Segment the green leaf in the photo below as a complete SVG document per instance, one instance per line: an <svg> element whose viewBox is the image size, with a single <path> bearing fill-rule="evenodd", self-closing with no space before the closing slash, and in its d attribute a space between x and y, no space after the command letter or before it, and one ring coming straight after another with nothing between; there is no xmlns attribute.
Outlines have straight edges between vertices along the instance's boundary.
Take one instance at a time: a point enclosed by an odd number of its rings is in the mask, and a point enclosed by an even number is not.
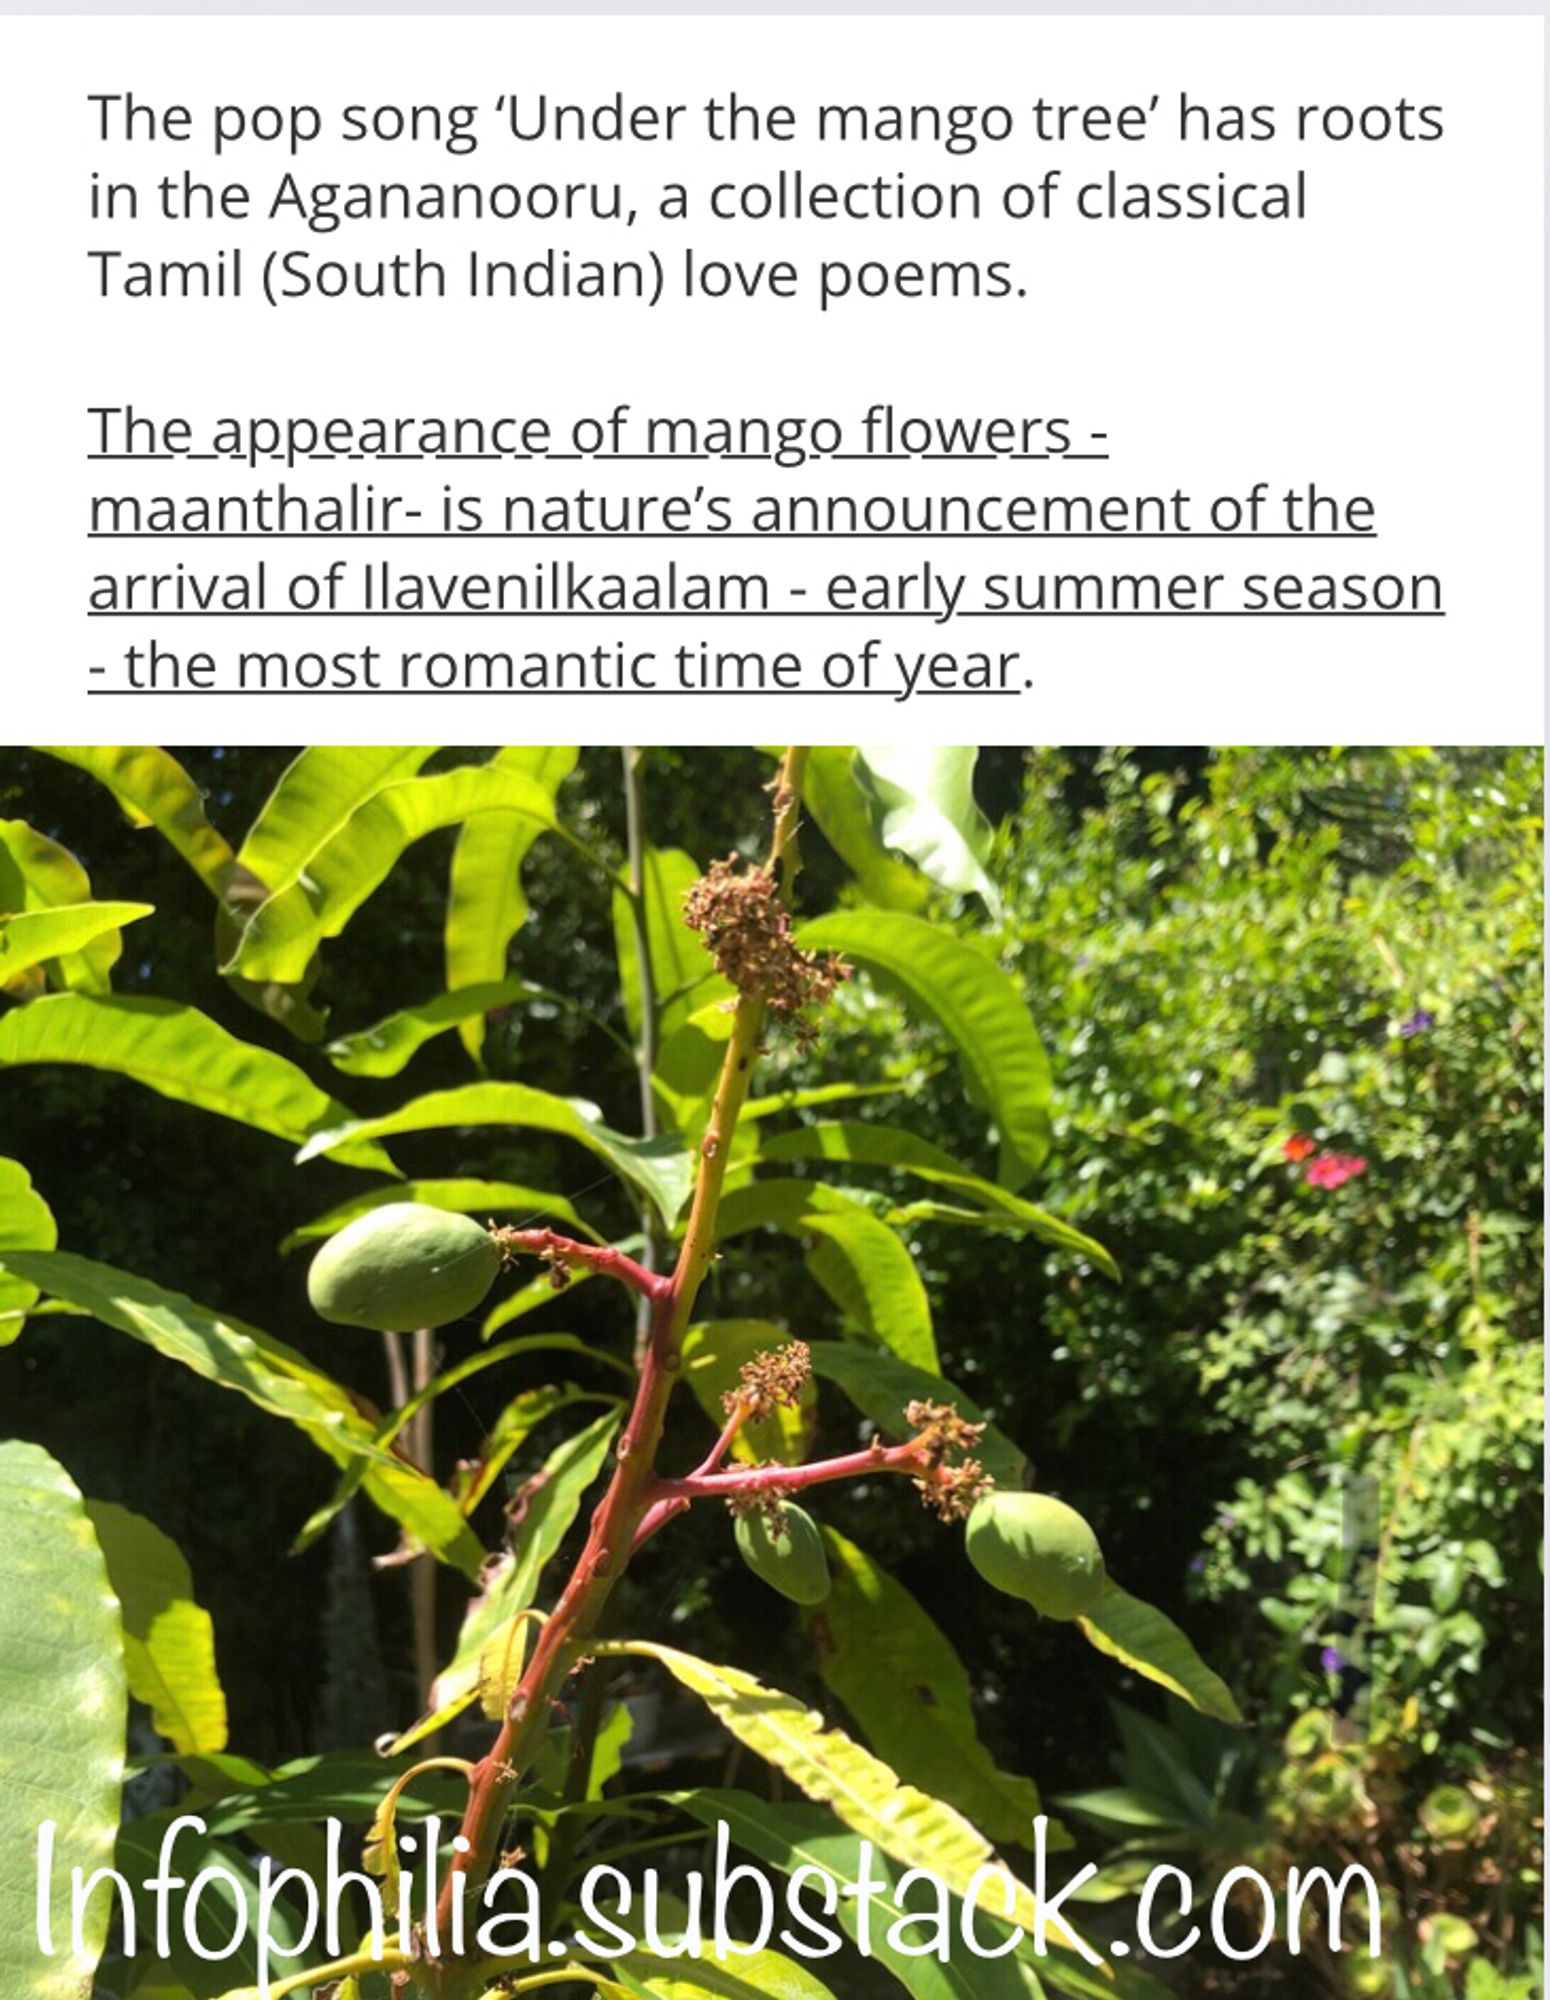
<svg viewBox="0 0 1550 2000"><path fill-rule="evenodd" d="M452 858L445 923L446 984L451 991L504 978L511 940L529 914L520 874L526 855L543 829L523 813L495 811L473 817L461 828ZM554 801L561 784L574 768L580 753L575 747L512 746L497 751L491 764L534 780ZM482 1017L468 1016L460 1024L461 1039L475 1061L481 1058L485 1026Z"/></svg>
<svg viewBox="0 0 1550 2000"><path fill-rule="evenodd" d="M314 856L341 829L355 811L385 785L415 775L434 752L434 746L352 746L325 745L306 748L287 766L250 828L236 858L261 881L270 895L280 894L297 884L309 869Z"/></svg>
<svg viewBox="0 0 1550 2000"><path fill-rule="evenodd" d="M769 1179L730 1190L723 1199L718 1216L718 1237L721 1242L752 1228L770 1225L799 1238L816 1239L806 1257L809 1270L837 1304L867 1332L910 1364L934 1369L938 1360L928 1301L909 1251L891 1229L850 1197L816 1183Z"/></svg>
<svg viewBox="0 0 1550 2000"><path fill-rule="evenodd" d="M237 858L226 839L207 820L202 793L184 768L166 751L158 747L38 746L44 753L84 771L113 793L126 817L136 826L153 826L219 900L224 901L232 886Z"/></svg>
<svg viewBox="0 0 1550 2000"><path fill-rule="evenodd" d="M362 1484L374 1502L423 1544L470 1576L477 1575L484 1554L452 1500L425 1474L377 1444L373 1419L362 1411L356 1398L296 1351L263 1332L138 1277L69 1253L7 1252L0 1256L5 1268L56 1298L62 1298L219 1386L237 1392L268 1413L289 1421L338 1464L363 1456L371 1462Z"/></svg>
<svg viewBox="0 0 1550 2000"><path fill-rule="evenodd" d="M737 1386L743 1365L758 1354L780 1348L791 1339L789 1332L770 1321L755 1319L727 1319L698 1324L687 1329L682 1348L682 1375L718 1434L727 1420L722 1397ZM810 1380L804 1383L796 1407L777 1406L767 1417L745 1424L732 1444L732 1456L746 1463L757 1464L776 1458L790 1465L802 1461L815 1428L817 1395Z"/></svg>
<svg viewBox="0 0 1550 2000"><path fill-rule="evenodd" d="M377 1023L331 1041L323 1051L335 1067L348 1074L378 1077L397 1076L424 1044L477 1016L481 1019L489 1012L538 995L544 990L515 978L500 982L469 986L441 994L426 1002L396 1011Z"/></svg>
<svg viewBox="0 0 1550 2000"><path fill-rule="evenodd" d="M152 998L70 993L48 996L0 1016L0 1067L34 1063L76 1064L124 1075L163 1095L298 1144L316 1133L338 1127L353 1116L348 1108L313 1084L301 1069L282 1056L236 1038L196 1008ZM394 1164L380 1146L357 1140L331 1149L344 1164L392 1173Z"/></svg>
<svg viewBox="0 0 1550 2000"><path fill-rule="evenodd" d="M983 1215L926 1203L900 1211L900 1218L973 1221L985 1226L1032 1234L1049 1245L1081 1255L1114 1278L1119 1271L1108 1251L1063 1219L976 1175L933 1143L891 1126L850 1121L828 1121L759 1138L757 1159L774 1164L816 1159L839 1160L847 1164L896 1168L926 1182L958 1191L981 1205Z"/></svg>
<svg viewBox="0 0 1550 2000"><path fill-rule="evenodd" d="M692 1186L694 1163L687 1149L675 1139L633 1140L606 1127L596 1106L582 1099L566 1098L513 1082L482 1082L427 1094L384 1116L351 1122L313 1135L297 1157L303 1160L340 1151L396 1134L467 1127L502 1126L542 1130L573 1139L602 1161L625 1182L650 1196L666 1224L671 1225Z"/></svg>
<svg viewBox="0 0 1550 2000"><path fill-rule="evenodd" d="M831 1596L806 1615L823 1679L860 1726L870 1746L907 1782L956 1806L994 1842L1031 1845L1033 1819L1041 1810L1038 1790L1031 1780L1001 1772L980 1739L973 1712L970 1681L950 1642L907 1590L853 1543L825 1527L831 1575Z"/></svg>
<svg viewBox="0 0 1550 2000"><path fill-rule="evenodd" d="M123 1772L127 1706L119 1610L81 1496L65 1471L40 1447L15 1439L0 1445L0 1516L6 1523L0 1550L0 1850L0 1987L7 2000L78 2000L89 1988L106 1937L112 1900L99 1892L88 1904L80 1952L70 1946L69 1889L72 1868L89 1875L112 1860ZM40 1951L36 1929L35 1859L44 1822L56 1828L50 1875L53 1957Z"/></svg>
<svg viewBox="0 0 1550 2000"><path fill-rule="evenodd" d="M874 805L857 774L858 751L852 746L812 746L803 780L803 803L829 843L854 874L866 898L873 906L914 912L924 907L930 893L926 883L918 873L887 850L880 837Z"/></svg>
<svg viewBox="0 0 1550 2000"><path fill-rule="evenodd" d="M19 1162L0 1156L0 1263L11 1250L53 1250L57 1243L57 1229L50 1207L34 1189L29 1174ZM0 1347L8 1345L21 1334L27 1314L39 1297L36 1287L16 1278L0 1274Z"/></svg>
<svg viewBox="0 0 1550 2000"><path fill-rule="evenodd" d="M17 912L49 910L85 903L91 899L91 885L85 868L62 846L20 819L0 821L0 911ZM52 968L58 984L67 988L99 992L109 991L111 971L123 951L121 937L111 931L98 936L79 953L63 954Z"/></svg>
<svg viewBox="0 0 1550 2000"><path fill-rule="evenodd" d="M913 1434L903 1412L912 1400L950 1401L969 1422L986 1422L978 1405L948 1380L900 1361L897 1357L843 1341L825 1340L810 1344L815 1376L834 1382L885 1435L897 1441ZM1022 1449L989 1422L975 1453L999 1487L1016 1490L1024 1486L1027 1459Z"/></svg>
<svg viewBox="0 0 1550 2000"><path fill-rule="evenodd" d="M974 746L867 746L856 751L855 777L872 800L883 847L906 854L931 882L956 893L976 892L998 922L1004 913L1000 894L984 868L992 842L992 830L973 797L973 778L978 752Z"/></svg>
<svg viewBox="0 0 1550 2000"><path fill-rule="evenodd" d="M211 1616L195 1601L191 1572L177 1545L150 1521L114 1503L89 1501L86 1507L107 1565L109 1581L122 1609L125 1665L131 1694L151 1708L154 1727L182 1754L216 1753L226 1748L227 1708L216 1666Z"/></svg>
<svg viewBox="0 0 1550 2000"><path fill-rule="evenodd" d="M1227 1723L1239 1724L1244 1720L1227 1685L1201 1660L1185 1634L1162 1613L1109 1582L1094 1604L1075 1623L1093 1646L1170 1691L1199 1711Z"/></svg>
<svg viewBox="0 0 1550 2000"><path fill-rule="evenodd" d="M0 914L0 983L6 983L35 967L81 955L92 944L118 932L126 925L155 913L153 905L125 902L84 902L46 910L25 911L10 915Z"/></svg>
<svg viewBox="0 0 1550 2000"><path fill-rule="evenodd" d="M1048 1060L1031 1015L1015 984L995 963L950 932L915 917L882 911L837 912L800 927L796 939L803 948L837 953L899 988L911 1004L938 1022L956 1045L973 1100L988 1110L998 1129L1003 1156L998 1178L1013 1188L1021 1187L1046 1158L1050 1141L1049 1108L1051 1081Z"/></svg>
<svg viewBox="0 0 1550 2000"><path fill-rule="evenodd" d="M631 1641L599 1646L598 1650L657 1660L684 1686L701 1697L735 1738L777 1768L811 1799L829 1806L850 1829L907 1866L932 1870L955 1894L964 1894L977 1870L994 1859L989 1841L954 1808L902 1782L888 1766L800 1702L738 1668L710 1663L658 1643ZM1030 1931L1035 1921L1034 1898L1015 1878L1012 1920ZM1050 1918L1045 1928L1051 1943L1067 1943L1070 1934L1058 1918ZM1000 1916L999 1901L992 1906L987 1887L985 1907Z"/></svg>
<svg viewBox="0 0 1550 2000"><path fill-rule="evenodd" d="M626 1991L642 2000L835 2000L831 1991L802 1963L770 1947L754 1952L741 1950L736 1957L718 1958L708 1941L704 1953L663 1962L643 1950L613 1960L613 1969Z"/></svg>
<svg viewBox="0 0 1550 2000"><path fill-rule="evenodd" d="M392 1744L390 1754L398 1754L438 1730L479 1697L482 1683L489 1681L503 1691L520 1667L525 1628L521 1615L532 1606L543 1571L575 1519L586 1492L602 1471L621 1419L613 1409L557 1446L528 1486L518 1548L491 1569L485 1589L466 1613L455 1655L432 1687L430 1711Z"/></svg>
<svg viewBox="0 0 1550 2000"><path fill-rule="evenodd" d="M827 1812L805 1804L776 1804L743 1792L708 1789L675 1795L675 1802L710 1829L725 1822L731 1841L789 1875L801 1868L818 1868L837 1884L837 1907L831 1923L858 1940L858 1894L862 1865L859 1839ZM898 1890L905 1870L886 1857L871 1856L872 1887L867 1898L873 1913L867 1954L889 1970L915 2000L1028 2000L1039 1992L1014 1959L977 1957L966 1951L955 1952L946 1964L929 1957L906 1956L888 1944L888 1932L908 1912ZM985 1924L981 1932L989 1942L995 1927Z"/></svg>
<svg viewBox="0 0 1550 2000"><path fill-rule="evenodd" d="M595 1242L602 1240L564 1197L517 1184L469 1178L398 1181L351 1198L289 1233L279 1245L283 1255L305 1244L330 1237L353 1220L379 1206L400 1202L413 1202L451 1212L484 1215L513 1212L536 1221L548 1217L562 1222L575 1234Z"/></svg>
<svg viewBox="0 0 1550 2000"><path fill-rule="evenodd" d="M550 1385L522 1391L503 1407L482 1444L477 1458L453 1489L465 1515L470 1517L518 1449L538 1426L563 1408L589 1403L601 1403L622 1416L624 1404L620 1397L581 1390L569 1384L562 1386Z"/></svg>
<svg viewBox="0 0 1550 2000"><path fill-rule="evenodd" d="M686 1020L690 1012L735 996L732 986L719 975L699 935L688 927L683 915L684 898L704 872L692 856L683 851L648 848L642 858L642 901L658 1017L659 1039L664 1043ZM613 892L613 923L622 994L631 1033L639 1038L642 1023L641 978L632 901L621 884Z"/></svg>
<svg viewBox="0 0 1550 2000"><path fill-rule="evenodd" d="M748 1100L744 1106L739 1123L740 1127L778 1115L881 1095L896 1095L915 1087L913 1079L858 1083L838 1083L785 1090ZM932 1073L927 1070L917 1073L917 1078Z"/></svg>
<svg viewBox="0 0 1550 2000"><path fill-rule="evenodd" d="M325 940L339 935L354 914L388 876L406 848L429 833L489 810L516 811L542 830L559 831L552 798L542 785L521 774L491 767L463 767L435 775L406 777L380 786L298 863L295 876L260 904L243 932L227 969L250 979L299 980L316 950Z"/></svg>

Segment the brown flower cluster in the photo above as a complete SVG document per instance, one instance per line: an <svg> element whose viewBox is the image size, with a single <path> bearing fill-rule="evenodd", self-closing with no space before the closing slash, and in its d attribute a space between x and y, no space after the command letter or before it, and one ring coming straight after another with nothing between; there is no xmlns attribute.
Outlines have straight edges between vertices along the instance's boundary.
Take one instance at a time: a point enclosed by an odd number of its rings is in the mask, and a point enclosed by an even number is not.
<svg viewBox="0 0 1550 2000"><path fill-rule="evenodd" d="M734 1518L762 1516L769 1532L777 1537L785 1533L784 1508L790 1487L777 1479L761 1487L741 1490L727 1495L727 1505ZM774 1473L789 1469L779 1461L762 1461L759 1470Z"/></svg>
<svg viewBox="0 0 1550 2000"><path fill-rule="evenodd" d="M722 1405L729 1417L740 1407L752 1422L769 1416L777 1407L795 1408L811 1376L811 1352L805 1342L793 1341L781 1347L758 1354L742 1365L738 1386L723 1394Z"/></svg>
<svg viewBox="0 0 1550 2000"><path fill-rule="evenodd" d="M806 1007L826 1001L848 969L832 955L801 951L792 940L790 919L774 876L762 868L744 869L735 856L715 863L687 894L684 905L685 922L701 934L718 970L743 994L764 1000L774 1015L791 1020Z"/></svg>
<svg viewBox="0 0 1550 2000"><path fill-rule="evenodd" d="M916 1432L915 1445L925 1459L928 1470L914 1482L924 1504L946 1521L964 1518L982 1495L991 1490L994 1483L971 1453L981 1440L986 1425L965 1420L953 1405L917 1400L908 1405L904 1414Z"/></svg>

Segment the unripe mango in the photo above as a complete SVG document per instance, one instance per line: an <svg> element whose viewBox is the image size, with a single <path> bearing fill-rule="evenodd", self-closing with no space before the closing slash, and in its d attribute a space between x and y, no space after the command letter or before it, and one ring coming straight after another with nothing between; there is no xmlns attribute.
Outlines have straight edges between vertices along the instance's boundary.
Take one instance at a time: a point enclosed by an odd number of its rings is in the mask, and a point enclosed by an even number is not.
<svg viewBox="0 0 1550 2000"><path fill-rule="evenodd" d="M797 1505L787 1502L781 1508L778 1532L762 1511L738 1516L735 1527L735 1542L746 1564L765 1583L795 1603L806 1606L818 1605L828 1597L831 1586L826 1554L819 1529L810 1516Z"/></svg>
<svg viewBox="0 0 1550 2000"><path fill-rule="evenodd" d="M966 1551L973 1566L992 1587L1031 1604L1040 1614L1059 1620L1074 1620L1093 1603L1107 1583L1101 1550L1090 1525L1073 1509L1051 1495L998 1491L983 1496L973 1507L966 1526Z"/></svg>
<svg viewBox="0 0 1550 2000"><path fill-rule="evenodd" d="M473 1310L485 1297L501 1266L501 1251L488 1232L468 1217L412 1202L384 1204L357 1218L329 1240L318 1253L308 1275L308 1294L313 1308L322 1318L337 1323L398 1332L440 1326Z"/></svg>

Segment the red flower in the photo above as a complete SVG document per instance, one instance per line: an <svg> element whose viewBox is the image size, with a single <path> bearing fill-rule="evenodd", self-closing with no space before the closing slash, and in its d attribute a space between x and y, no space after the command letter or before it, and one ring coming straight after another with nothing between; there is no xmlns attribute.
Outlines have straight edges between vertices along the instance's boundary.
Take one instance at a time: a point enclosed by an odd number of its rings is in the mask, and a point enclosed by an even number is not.
<svg viewBox="0 0 1550 2000"><path fill-rule="evenodd" d="M1309 1161L1305 1171L1305 1177L1309 1185L1321 1189L1335 1189L1364 1174L1368 1168L1368 1161L1364 1156L1339 1154L1321 1154Z"/></svg>
<svg viewBox="0 0 1550 2000"><path fill-rule="evenodd" d="M1314 1140L1302 1134L1293 1134L1284 1141L1282 1149L1285 1158L1294 1163L1299 1163L1309 1157L1315 1150Z"/></svg>

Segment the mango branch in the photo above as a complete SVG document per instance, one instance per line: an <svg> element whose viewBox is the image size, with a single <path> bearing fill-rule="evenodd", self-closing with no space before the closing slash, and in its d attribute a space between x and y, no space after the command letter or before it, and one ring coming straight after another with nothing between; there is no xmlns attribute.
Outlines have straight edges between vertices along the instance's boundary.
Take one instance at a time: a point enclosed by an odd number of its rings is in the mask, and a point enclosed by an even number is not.
<svg viewBox="0 0 1550 2000"><path fill-rule="evenodd" d="M561 1235L550 1229L519 1229L507 1227L491 1227L490 1234L508 1261L519 1255L536 1256L551 1265L557 1286L562 1286L570 1269L587 1269L596 1274L612 1277L648 1301L667 1296L671 1279L650 1270L615 1247L586 1244Z"/></svg>
<svg viewBox="0 0 1550 2000"><path fill-rule="evenodd" d="M649 1301L649 1319L632 1408L618 1440L614 1473L592 1518L586 1544L534 1647L489 1754L476 1766L456 1852L443 1881L437 1909L441 1935L449 1935L461 1877L478 1878L489 1868L510 1794L541 1748L558 1691L579 1663L615 1583L638 1544L639 1529L654 1503L655 1464L669 1400L682 1366L682 1345L701 1285L716 1253L717 1221L733 1136L747 1095L766 1020L771 1013L789 1019L830 992L841 971L833 962L799 950L792 942L786 901L799 864L795 840L806 750L791 747L782 760L773 793L774 827L766 866L740 873L731 862L717 863L691 894L684 913L739 994L700 1153L687 1226L673 1272L664 1280L633 1265L638 1281L614 1263L609 1269ZM427 1967L431 1982L448 1999L470 1976L466 1965Z"/></svg>

